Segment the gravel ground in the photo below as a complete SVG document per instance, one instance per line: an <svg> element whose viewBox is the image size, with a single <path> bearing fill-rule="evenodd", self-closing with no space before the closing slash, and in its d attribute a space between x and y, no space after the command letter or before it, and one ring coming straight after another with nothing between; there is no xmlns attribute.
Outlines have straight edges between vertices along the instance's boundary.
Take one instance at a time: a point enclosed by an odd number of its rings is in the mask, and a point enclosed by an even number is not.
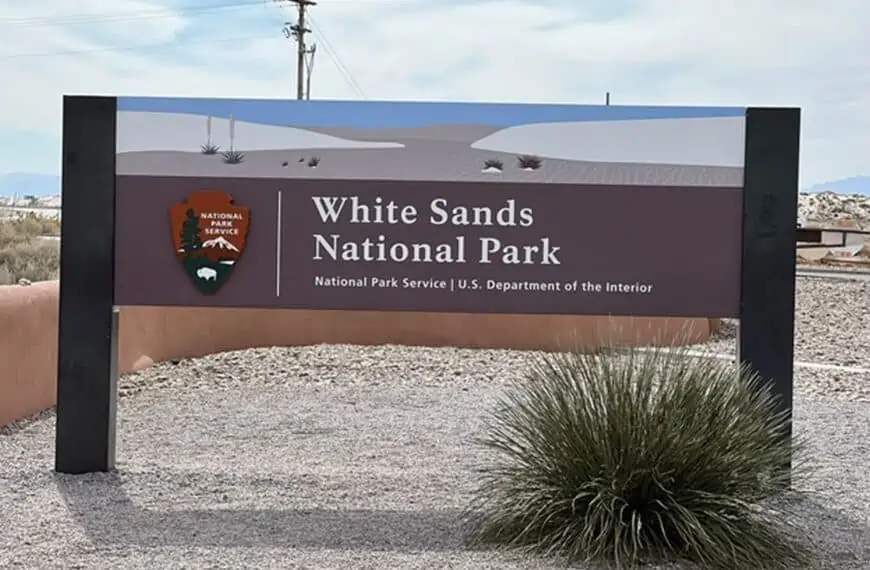
<svg viewBox="0 0 870 570"><path fill-rule="evenodd" d="M870 368L870 280L864 279L851 280L846 278L826 279L814 276L798 278L796 290L795 361L837 365L849 367ZM838 375L829 372L827 378L821 379L823 384L814 384L806 389L825 391L836 390L840 382L851 382L848 391L870 400L870 382L862 382L862 377L838 379ZM726 320L719 338L706 345L711 351L731 354L736 352L735 335L736 324Z"/></svg>
<svg viewBox="0 0 870 570"><path fill-rule="evenodd" d="M464 551L456 522L474 484L468 438L481 427L482 415L507 380L521 374L531 355L508 351L336 346L250 350L161 365L123 378L119 417L118 472L110 475L60 476L52 475L54 419L51 413L0 432L0 568L122 568L477 569L547 569L565 565L499 553ZM815 474L799 488L809 494L798 506L827 554L826 569L870 568L870 395L868 375L796 369L795 430L809 438ZM798 292L797 358L803 360L870 366L870 283L800 279ZM716 350L733 350L733 336L715 341Z"/></svg>

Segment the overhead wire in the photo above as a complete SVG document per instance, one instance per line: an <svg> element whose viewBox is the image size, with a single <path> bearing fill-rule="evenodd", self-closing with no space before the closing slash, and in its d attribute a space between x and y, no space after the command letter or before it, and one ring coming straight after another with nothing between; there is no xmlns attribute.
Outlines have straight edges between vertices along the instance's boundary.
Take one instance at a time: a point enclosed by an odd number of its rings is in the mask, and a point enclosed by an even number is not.
<svg viewBox="0 0 870 570"><path fill-rule="evenodd" d="M263 0L249 0L230 4L218 4L202 6L195 6L168 10L164 9L145 10L98 14L93 13L73 15L63 17L51 16L45 16L21 18L0 18L0 26L11 26L24 28L42 26L56 26L101 23L110 23L122 21L134 21L152 19L165 19L180 16L207 13L215 13L249 9L263 6Z"/></svg>
<svg viewBox="0 0 870 570"><path fill-rule="evenodd" d="M41 57L55 57L87 54L91 53L112 52L146 50L194 44L203 44L224 43L262 39L275 38L274 34L262 35L243 36L228 38L212 38L196 40L171 41L167 42L127 46L109 47L86 49L46 52L24 53L18 54L0 55L0 61Z"/></svg>
<svg viewBox="0 0 870 570"><path fill-rule="evenodd" d="M332 46L322 29L315 22L313 17L309 13L308 18L312 26L326 49L327 54L351 88L361 99L368 99L359 84L355 79L349 69L344 64L337 52Z"/></svg>
<svg viewBox="0 0 870 570"><path fill-rule="evenodd" d="M268 0L249 0L226 4L217 4L169 10L145 10L99 14L79 14L62 17L46 16L19 18L0 18L0 27L31 28L43 26L64 26L107 23L132 22L144 20L165 19L188 15L218 13L250 9L268 4ZM80 55L93 53L147 50L192 44L225 43L269 38L274 36L264 34L251 36L174 41L138 45L12 54L0 54L0 61L45 57L56 57ZM318 38L322 43L328 56L347 84L360 98L367 99L363 90L341 58L321 27L317 25L313 17L308 13L308 19ZM282 9L287 6L278 4Z"/></svg>
<svg viewBox="0 0 870 570"><path fill-rule="evenodd" d="M265 0L248 0L227 4L216 4L183 8L168 12L164 10L145 10L100 14L83 14L64 17L0 18L0 28L5 26L25 28L43 26L65 26L83 24L93 24L127 22L134 22L143 20L166 19L182 16L217 13L262 7ZM64 56L106 52L136 51L194 44L226 43L271 38L272 34L262 34L249 36L177 40L165 42L136 45L67 50L12 54L0 54L0 61L13 60L28 58Z"/></svg>
<svg viewBox="0 0 870 570"><path fill-rule="evenodd" d="M361 99L367 99L359 84L355 79L350 71L343 63L337 52L329 41L322 29L316 24L313 16L308 11L306 14L307 21L316 33L318 38L322 43L328 56L347 84ZM288 6L282 3L278 3L279 8L289 10Z"/></svg>

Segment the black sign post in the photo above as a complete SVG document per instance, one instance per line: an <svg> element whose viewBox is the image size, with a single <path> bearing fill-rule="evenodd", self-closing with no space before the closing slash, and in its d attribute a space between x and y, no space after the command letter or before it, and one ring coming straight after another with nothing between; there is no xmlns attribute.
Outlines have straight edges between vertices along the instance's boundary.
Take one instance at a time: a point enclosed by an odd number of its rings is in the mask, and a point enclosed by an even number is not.
<svg viewBox="0 0 870 570"><path fill-rule="evenodd" d="M779 398L780 411L789 413L787 438L791 439L791 419L793 391L795 288L800 124L800 110L785 108L751 108L747 110L746 133L746 153L744 173L743 251L742 255L738 353L739 362L749 366L763 378L772 382L773 390ZM785 468L790 471L790 462Z"/></svg>
<svg viewBox="0 0 870 570"><path fill-rule="evenodd" d="M61 243L56 445L55 468L57 472L76 474L108 471L114 468L116 423L118 314L114 309L115 168L116 144L116 98L66 96L64 100L63 117Z"/></svg>

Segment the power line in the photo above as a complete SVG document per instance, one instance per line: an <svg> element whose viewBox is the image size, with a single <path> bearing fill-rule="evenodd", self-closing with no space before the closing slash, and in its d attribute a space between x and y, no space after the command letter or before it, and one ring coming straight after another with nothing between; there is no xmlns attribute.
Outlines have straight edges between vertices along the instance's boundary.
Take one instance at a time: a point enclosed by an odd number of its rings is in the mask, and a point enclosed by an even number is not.
<svg viewBox="0 0 870 570"><path fill-rule="evenodd" d="M323 31L315 22L313 16L307 14L308 21L317 33L318 37L323 43L328 56L351 89L355 91L359 97L365 99L366 97L348 69L343 64ZM287 9L282 0L273 0L278 4L279 8ZM313 57L313 53L309 54Z"/></svg>
<svg viewBox="0 0 870 570"><path fill-rule="evenodd" d="M49 57L108 52L127 51L144 50L193 44L229 43L230 42L247 41L257 39L265 39L274 37L273 33L268 35L246 36L227 38L214 38L198 40L191 40L157 43L129 46L108 47L88 49L60 51L52 52L0 55L0 61L41 57Z"/></svg>
<svg viewBox="0 0 870 570"><path fill-rule="evenodd" d="M339 57L337 52L332 46L322 29L315 22L314 17L309 14L307 16L308 20L326 49L327 55L331 60L348 85L361 99L367 99L358 83ZM276 0L280 8L285 8L281 0Z"/></svg>
<svg viewBox="0 0 870 570"><path fill-rule="evenodd" d="M322 29L315 22L313 17L310 17L311 24L324 44L328 55L344 78L360 98L367 99L362 89L359 84L355 79L350 71L344 64L336 51L332 46Z"/></svg>
<svg viewBox="0 0 870 570"><path fill-rule="evenodd" d="M229 4L220 4L192 7L168 12L160 10L145 10L114 13L73 15L65 17L37 17L0 19L0 26L27 28L31 27L136 21L152 19L166 19L179 16L243 10L262 6L265 0L248 0ZM306 23L310 23L323 43L328 56L351 89L362 99L367 99L362 89L335 49L322 29L303 8L302 18L297 20L297 24L288 27L292 35L302 39L297 54L297 96L310 98L311 84L311 76L316 45L308 49L304 43L304 35L312 31L305 27ZM129 46L106 47L86 49L0 55L0 61L45 57L58 57L94 53L104 53L155 49L192 44L225 43L270 38L271 34L239 37L196 40L175 41ZM311 0L286 0L302 7L317 4ZM275 0L281 8L285 8L281 0ZM294 30L295 26L299 26L299 30Z"/></svg>
<svg viewBox="0 0 870 570"><path fill-rule="evenodd" d="M297 44L297 60L296 64L297 78L297 99L301 100L305 98L306 84L305 78L306 74L307 57L309 53L313 55L314 51L309 51L305 42L305 34L312 32L306 25L306 17L307 7L316 6L317 2L313 0L285 0L296 5L297 11L296 24L289 25L289 29Z"/></svg>
<svg viewBox="0 0 870 570"><path fill-rule="evenodd" d="M202 6L169 10L150 10L95 14L97 13L74 15L63 17L50 16L38 17L0 19L0 26L9 26L27 28L31 27L100 23L106 22L135 21L151 19L165 19L174 17L204 13L215 13L242 10L262 7L262 0L247 0L249 1L229 4Z"/></svg>

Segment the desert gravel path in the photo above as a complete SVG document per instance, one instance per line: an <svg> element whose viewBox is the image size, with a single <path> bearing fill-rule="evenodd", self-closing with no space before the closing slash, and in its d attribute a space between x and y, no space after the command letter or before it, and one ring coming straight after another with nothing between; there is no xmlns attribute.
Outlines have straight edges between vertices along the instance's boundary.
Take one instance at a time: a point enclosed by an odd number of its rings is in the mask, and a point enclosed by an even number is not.
<svg viewBox="0 0 870 570"><path fill-rule="evenodd" d="M298 349L258 349L162 365L122 379L117 474L74 477L52 475L54 421L51 413L0 434L0 568L276 568L337 570L352 569L545 569L565 566L490 552L464 551L456 521L473 485L474 454L467 441L480 427L484 413L507 379L521 373L530 356L518 352L388 347L321 346ZM817 539L829 550L829 569L870 568L870 403L868 375L797 370L796 429L810 438L815 476L801 487L813 495L801 505ZM799 284L798 358L821 357L828 361L867 360L870 313L853 305L860 299L866 304L870 284L806 279ZM844 333L845 324L863 325L862 332ZM863 352L837 353L863 341ZM734 339L717 341L724 347Z"/></svg>

